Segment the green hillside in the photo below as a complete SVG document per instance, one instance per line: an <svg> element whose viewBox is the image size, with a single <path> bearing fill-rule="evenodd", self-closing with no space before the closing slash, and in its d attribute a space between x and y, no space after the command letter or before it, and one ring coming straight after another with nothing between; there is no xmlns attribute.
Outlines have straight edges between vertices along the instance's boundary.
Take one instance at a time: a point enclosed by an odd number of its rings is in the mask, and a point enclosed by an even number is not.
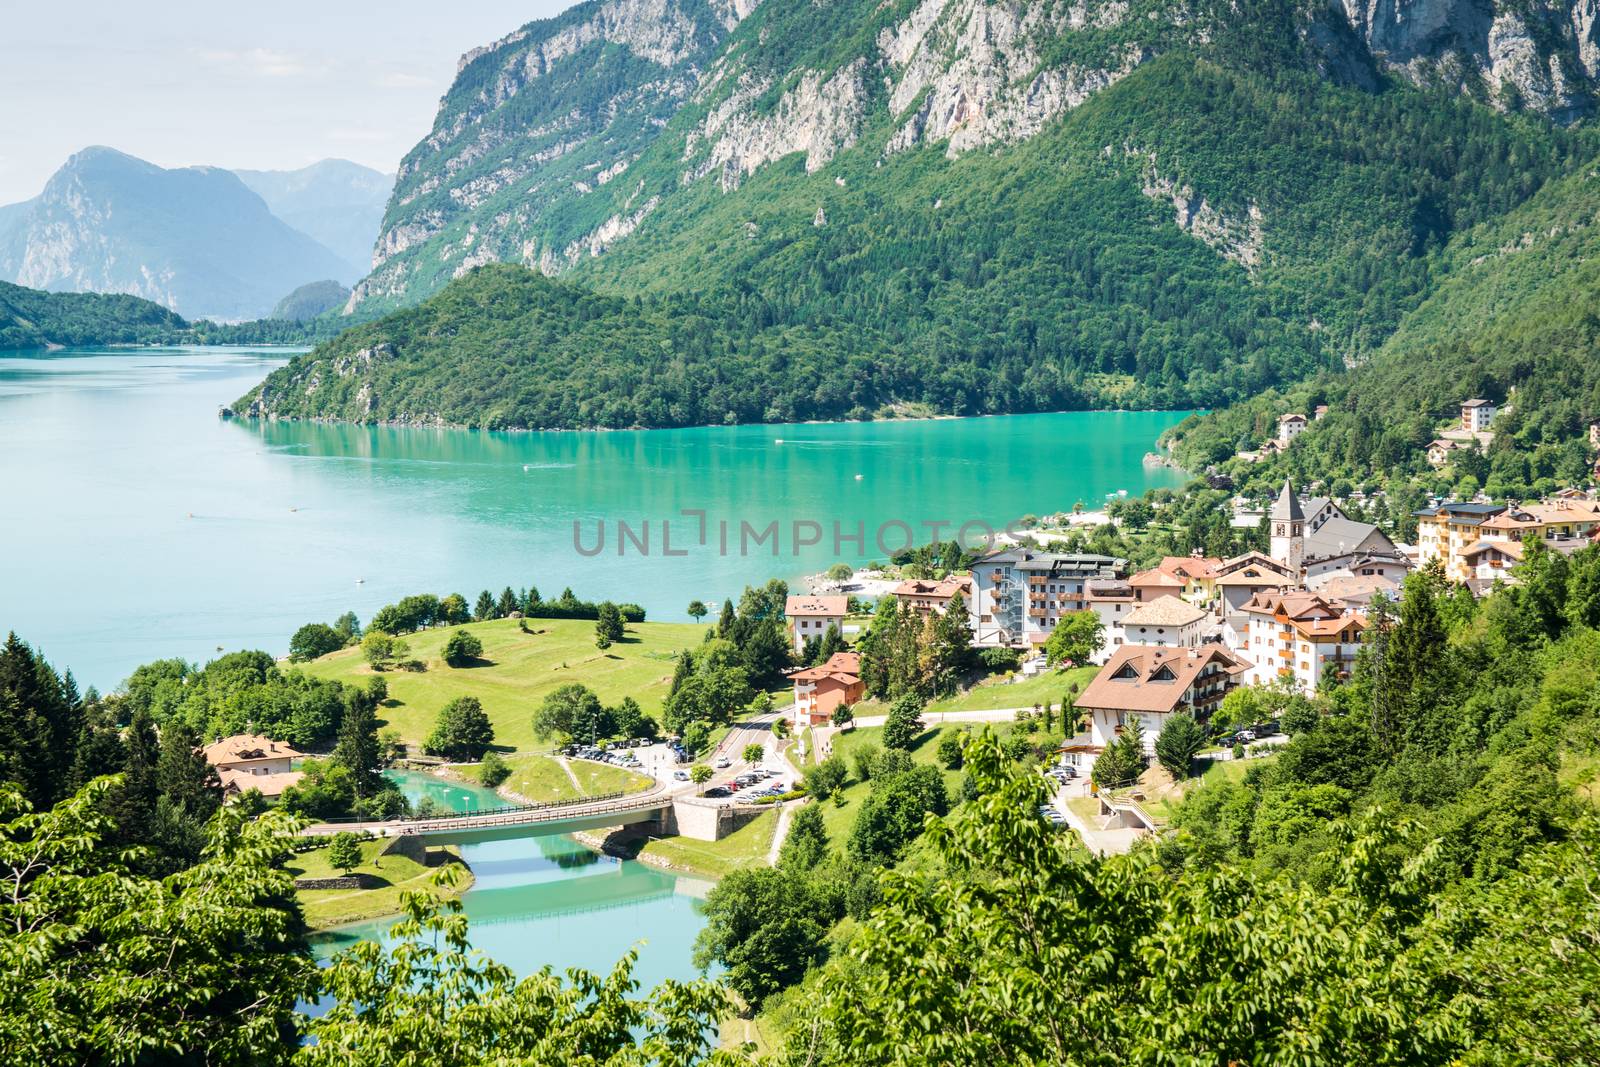
<svg viewBox="0 0 1600 1067"><path fill-rule="evenodd" d="M170 340L189 327L179 315L153 302L132 296L86 293L51 293L0 282L0 350L43 347L141 343Z"/></svg>
<svg viewBox="0 0 1600 1067"><path fill-rule="evenodd" d="M1495 424L1496 435L1485 457L1459 457L1454 465L1497 496L1521 496L1587 480L1592 463L1585 430L1600 414L1600 257L1600 165L1599 161L1549 185L1519 209L1458 236L1439 258L1440 281L1431 295L1366 363L1348 374L1329 375L1178 427L1179 452L1194 466L1226 460L1241 442L1260 441L1277 413L1329 403L1330 415L1299 437L1286 455L1246 471L1254 485L1276 484L1287 473L1299 480L1345 477L1359 483L1399 474L1450 484L1429 473L1424 452L1440 426L1456 417L1461 400L1480 396L1513 405Z"/></svg>

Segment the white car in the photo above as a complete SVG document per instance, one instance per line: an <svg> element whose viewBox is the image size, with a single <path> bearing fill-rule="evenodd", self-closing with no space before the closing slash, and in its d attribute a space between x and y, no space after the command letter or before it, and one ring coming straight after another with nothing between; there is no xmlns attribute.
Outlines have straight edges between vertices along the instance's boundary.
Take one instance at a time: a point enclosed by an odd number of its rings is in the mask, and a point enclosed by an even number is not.
<svg viewBox="0 0 1600 1067"><path fill-rule="evenodd" d="M726 756L715 760L714 767L717 769L725 769L731 766L731 762Z"/></svg>

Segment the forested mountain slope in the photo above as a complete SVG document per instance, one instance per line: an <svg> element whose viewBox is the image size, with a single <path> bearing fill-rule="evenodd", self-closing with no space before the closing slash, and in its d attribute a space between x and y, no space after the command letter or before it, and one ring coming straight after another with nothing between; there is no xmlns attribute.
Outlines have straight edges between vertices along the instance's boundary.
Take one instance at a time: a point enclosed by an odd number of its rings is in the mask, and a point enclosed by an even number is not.
<svg viewBox="0 0 1600 1067"><path fill-rule="evenodd" d="M42 347L150 342L171 339L188 329L188 323L170 310L147 300L126 295L50 293L0 282L0 350Z"/></svg>
<svg viewBox="0 0 1600 1067"><path fill-rule="evenodd" d="M1300 436L1286 455L1246 471L1254 484L1280 484L1285 473L1304 480L1345 476L1359 483L1397 474L1427 474L1425 451L1443 422L1453 419L1462 400L1482 396L1511 407L1499 417L1487 456L1459 453L1452 464L1496 496L1520 496L1587 480L1590 468L1587 429L1600 415L1600 164L1599 160L1548 186L1520 208L1458 236L1439 259L1436 289L1371 358L1348 375L1325 375L1178 428L1178 454L1196 468L1229 458L1241 444L1261 441L1278 413L1329 403L1331 413Z"/></svg>
<svg viewBox="0 0 1600 1067"><path fill-rule="evenodd" d="M470 315L509 275L429 310L430 332L377 330L295 361L241 406L264 415L500 426L617 426L854 417L911 409L970 414L1102 406L1217 407L1367 359L1451 270L1443 251L1461 233L1499 219L1600 151L1600 136L1553 122L1588 108L1585 37L1557 5L1497 15L1494 51L1472 13L1451 3L1400 5L1409 19L1443 18L1429 35L1388 15L1281 2L1062 5L1036 0L891 2L770 0L750 10L671 0L583 4L467 57L430 135L403 163L375 269L350 300L361 315L415 299L487 262L518 263L604 294L656 298L619 349L606 326L584 318L559 323L560 346L576 359L556 368L505 322L491 327L442 319L446 307ZM325 362L386 342L382 372L367 360L330 375ZM454 340L493 335L504 371L483 380L482 351ZM1511 40L1542 49L1534 66L1507 61ZM1537 71L1564 71L1561 92L1541 90ZM569 289L529 288L535 302Z"/></svg>
<svg viewBox="0 0 1600 1067"><path fill-rule="evenodd" d="M1500 108L1569 119L1589 113L1600 63L1593 13L1583 0L1512 3L1501 0L1346 0L1328 5L1275 0L1169 2L1165 0L888 0L590 0L466 55L429 133L404 160L386 217L375 270L355 298L382 308L415 301L476 264L498 259L556 271L627 242L648 218L711 187L726 195L779 159L803 158L806 173L819 172L857 145L874 161L930 145L949 157L1025 142L1130 73L1173 50L1201 48L1231 67L1269 64L1373 90L1387 73L1403 84L1430 85ZM1245 208L1254 190L1236 180L1257 163L1247 156L1220 170L1178 152L1154 159L1156 184L1210 179L1211 208ZM1202 233L1221 222L1194 204ZM1161 133L1159 118L1138 131ZM760 195L729 198L759 206Z"/></svg>

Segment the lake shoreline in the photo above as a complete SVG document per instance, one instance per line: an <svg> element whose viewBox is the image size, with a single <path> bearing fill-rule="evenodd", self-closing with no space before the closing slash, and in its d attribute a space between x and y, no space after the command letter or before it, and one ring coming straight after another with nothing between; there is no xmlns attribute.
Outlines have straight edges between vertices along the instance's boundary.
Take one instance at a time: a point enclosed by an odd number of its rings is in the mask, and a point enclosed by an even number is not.
<svg viewBox="0 0 1600 1067"><path fill-rule="evenodd" d="M1035 416L1074 415L1100 415L1201 414L1207 409L1113 408L1096 408L995 412L966 415L942 413L896 415L869 419L811 419L788 422L751 422L660 425L553 427L485 427L442 421L398 420L394 419L359 421L326 416L311 417L251 414L234 410L232 404L219 405L217 415L220 420L244 424L276 424L376 428L396 430L428 430L512 435L637 433L713 429L772 428L906 424L973 421ZM1159 435L1149 443L1159 446Z"/></svg>

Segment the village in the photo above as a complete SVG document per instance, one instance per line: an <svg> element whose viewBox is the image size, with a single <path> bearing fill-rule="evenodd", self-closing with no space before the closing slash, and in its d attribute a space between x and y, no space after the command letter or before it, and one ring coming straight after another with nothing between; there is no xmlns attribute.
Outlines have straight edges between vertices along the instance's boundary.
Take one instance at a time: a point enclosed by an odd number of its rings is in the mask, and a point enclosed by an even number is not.
<svg viewBox="0 0 1600 1067"><path fill-rule="evenodd" d="M1591 492L1569 487L1536 502L1436 499L1415 512L1416 543L1398 543L1374 523L1351 519L1335 498L1303 494L1287 479L1264 513L1235 497L1235 527L1267 526L1269 548L1220 559L1197 550L1131 573L1128 560L1108 555L1046 551L1027 537L980 555L966 572L878 585L914 616L958 612L976 649L1012 649L1019 654L1018 678L1079 665L1051 660L1045 648L1059 626L1071 619L1093 619L1086 663L1099 669L1071 702L1077 729L1062 742L1052 773L1063 813L1070 817L1072 797L1099 797L1097 825L1070 820L1096 851L1125 851L1136 836L1162 828L1132 793L1114 797L1097 788L1095 764L1131 730L1141 740L1145 760L1153 762L1164 728L1180 715L1206 728L1206 759L1225 760L1273 752L1289 740L1276 721L1231 722L1215 714L1230 693L1242 687L1310 696L1350 677L1376 602L1398 603L1407 574L1432 567L1443 582L1483 598L1499 583L1516 582L1514 572L1533 546L1568 557L1600 539L1600 503ZM864 694L861 653L847 648L790 674L794 697L791 727L795 734L848 722ZM852 623L849 595L790 596L786 618L796 654L834 628L844 640L864 629ZM1463 402L1460 429L1435 442L1428 459L1485 444L1497 409L1489 400ZM1264 454L1284 449L1308 424L1304 415L1282 415Z"/></svg>

